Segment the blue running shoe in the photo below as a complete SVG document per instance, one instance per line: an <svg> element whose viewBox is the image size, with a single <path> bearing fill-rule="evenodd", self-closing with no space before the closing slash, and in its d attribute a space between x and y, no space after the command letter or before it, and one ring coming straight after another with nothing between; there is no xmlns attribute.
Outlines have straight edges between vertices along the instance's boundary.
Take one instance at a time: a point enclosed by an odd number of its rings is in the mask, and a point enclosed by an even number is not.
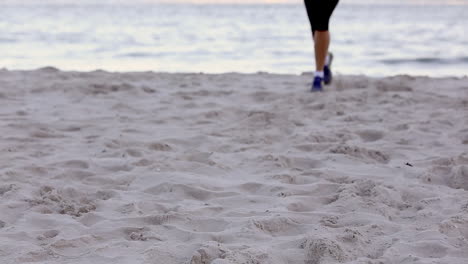
<svg viewBox="0 0 468 264"><path fill-rule="evenodd" d="M325 66L324 67L324 83L327 85L331 83L332 81L332 77L331 66L333 58L333 54L332 53L328 53L327 58L327 62Z"/></svg>
<svg viewBox="0 0 468 264"><path fill-rule="evenodd" d="M322 78L318 76L315 76L312 85L311 92L318 92L323 90L322 87L323 78Z"/></svg>

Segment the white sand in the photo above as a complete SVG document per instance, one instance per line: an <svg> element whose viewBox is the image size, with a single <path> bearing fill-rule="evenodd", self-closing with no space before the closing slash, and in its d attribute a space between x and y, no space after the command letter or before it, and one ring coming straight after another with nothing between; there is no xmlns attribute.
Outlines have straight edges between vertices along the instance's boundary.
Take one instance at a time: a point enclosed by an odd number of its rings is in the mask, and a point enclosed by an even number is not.
<svg viewBox="0 0 468 264"><path fill-rule="evenodd" d="M34 71L0 71L0 122L2 140L0 144L0 263L110 263L193 263L247 263L252 264L301 263L468 263L468 78L439 79L403 76L375 80L364 76L339 76L326 93L308 93L309 75L233 74L212 75L192 74L77 72L60 72L50 67Z"/></svg>

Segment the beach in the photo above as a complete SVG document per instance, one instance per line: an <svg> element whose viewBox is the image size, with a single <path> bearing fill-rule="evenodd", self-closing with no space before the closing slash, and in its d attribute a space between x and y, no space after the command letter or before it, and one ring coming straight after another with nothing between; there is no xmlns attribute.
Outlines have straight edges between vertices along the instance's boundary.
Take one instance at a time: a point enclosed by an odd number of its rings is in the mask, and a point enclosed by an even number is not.
<svg viewBox="0 0 468 264"><path fill-rule="evenodd" d="M320 93L309 93L312 74L228 73L223 74L85 71L61 71L52 67L23 71L0 70L0 140L0 263L68 263L222 264L233 263L284 264L365 263L439 263L464 264L468 262L468 77L433 78L404 75L380 78L358 75L337 75L333 83Z"/></svg>

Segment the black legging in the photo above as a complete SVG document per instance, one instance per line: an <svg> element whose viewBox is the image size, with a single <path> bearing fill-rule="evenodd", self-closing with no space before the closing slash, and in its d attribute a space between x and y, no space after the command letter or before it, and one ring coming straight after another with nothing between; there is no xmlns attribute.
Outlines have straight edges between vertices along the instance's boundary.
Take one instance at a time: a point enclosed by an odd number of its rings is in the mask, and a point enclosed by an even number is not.
<svg viewBox="0 0 468 264"><path fill-rule="evenodd" d="M304 0L310 22L312 29L313 35L317 31L328 31L329 24L329 20L339 0Z"/></svg>

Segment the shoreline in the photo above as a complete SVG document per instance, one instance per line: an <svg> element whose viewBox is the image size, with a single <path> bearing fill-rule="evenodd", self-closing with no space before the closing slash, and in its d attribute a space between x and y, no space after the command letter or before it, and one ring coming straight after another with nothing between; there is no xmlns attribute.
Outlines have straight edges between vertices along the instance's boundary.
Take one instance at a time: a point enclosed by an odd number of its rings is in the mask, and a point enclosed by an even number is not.
<svg viewBox="0 0 468 264"><path fill-rule="evenodd" d="M180 75L189 74L212 75L224 75L228 74L249 75L255 75L259 74L289 76L302 76L313 75L313 71L304 71L299 73L273 72L266 71L246 72L229 71L217 73L218 72L174 72L148 70L134 71L115 71L103 69L87 70L65 70L52 66L46 66L32 69L11 69L4 67L0 68L0 71L9 72L29 72L44 71L68 73L92 73L99 72L111 74L159 74ZM439 76L405 74L385 75L377 75L355 74L343 74L337 71L336 75L339 76L363 77L373 79L379 79L403 77L420 78L445 79L468 79L468 75L458 76L455 75Z"/></svg>

